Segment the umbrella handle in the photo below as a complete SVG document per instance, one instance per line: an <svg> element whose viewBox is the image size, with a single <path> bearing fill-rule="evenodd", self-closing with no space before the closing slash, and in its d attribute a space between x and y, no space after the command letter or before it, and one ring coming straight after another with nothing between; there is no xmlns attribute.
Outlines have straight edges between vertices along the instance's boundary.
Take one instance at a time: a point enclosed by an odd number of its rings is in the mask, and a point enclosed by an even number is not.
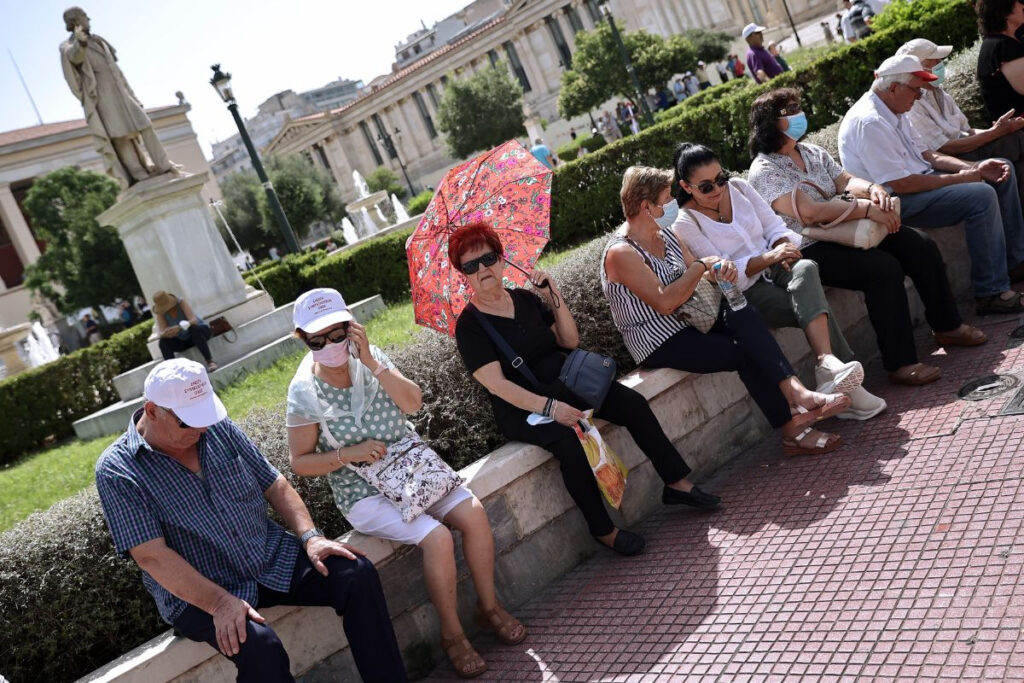
<svg viewBox="0 0 1024 683"><path fill-rule="evenodd" d="M507 264L518 270L525 275L532 281L531 273L529 273L524 269L512 261L507 259L504 259ZM542 288L550 288L550 282L546 277L538 286Z"/></svg>

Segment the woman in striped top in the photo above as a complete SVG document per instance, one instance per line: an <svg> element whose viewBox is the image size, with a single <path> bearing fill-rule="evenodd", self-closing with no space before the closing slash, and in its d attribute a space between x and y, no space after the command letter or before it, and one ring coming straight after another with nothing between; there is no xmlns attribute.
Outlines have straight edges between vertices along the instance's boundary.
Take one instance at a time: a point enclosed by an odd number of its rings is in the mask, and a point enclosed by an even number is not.
<svg viewBox="0 0 1024 683"><path fill-rule="evenodd" d="M753 307L734 311L722 302L717 322L706 335L673 316L673 312L692 296L702 276L716 283L714 265L721 262L718 276L735 283L737 274L734 263L713 256L697 260L669 229L678 209L670 193L672 174L668 171L644 167L631 167L625 174L620 195L627 222L615 231L604 253L601 272L603 290L609 302L614 321L636 363L648 368L668 367L699 373L738 371L742 381L773 427L782 427L784 451L788 454L828 453L842 446L842 437L813 429L813 423L847 409L851 400L842 394L813 392L804 387Z"/></svg>

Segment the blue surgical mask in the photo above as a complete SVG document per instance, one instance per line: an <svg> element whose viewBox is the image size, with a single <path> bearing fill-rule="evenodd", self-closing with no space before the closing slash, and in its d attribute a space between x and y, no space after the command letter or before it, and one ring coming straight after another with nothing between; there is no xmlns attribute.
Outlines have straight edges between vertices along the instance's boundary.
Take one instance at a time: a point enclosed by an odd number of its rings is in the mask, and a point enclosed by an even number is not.
<svg viewBox="0 0 1024 683"><path fill-rule="evenodd" d="M941 86L944 81L946 74L946 69L945 62L941 62L931 69L932 74L938 78L934 81L930 85L937 86Z"/></svg>
<svg viewBox="0 0 1024 683"><path fill-rule="evenodd" d="M788 128L783 132L789 137L794 140L798 140L806 134L808 127L808 121L804 112L799 113L785 117L789 123Z"/></svg>
<svg viewBox="0 0 1024 683"><path fill-rule="evenodd" d="M672 226L678 217L679 211L678 205L675 199L662 206L663 212L663 216L655 219L656 223L662 228L668 228Z"/></svg>

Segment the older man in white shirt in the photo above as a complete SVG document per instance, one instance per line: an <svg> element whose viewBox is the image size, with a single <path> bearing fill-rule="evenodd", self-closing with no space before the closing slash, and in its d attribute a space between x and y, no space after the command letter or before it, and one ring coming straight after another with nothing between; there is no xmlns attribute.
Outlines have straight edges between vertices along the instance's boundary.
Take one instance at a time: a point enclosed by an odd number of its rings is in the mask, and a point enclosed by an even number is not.
<svg viewBox="0 0 1024 683"><path fill-rule="evenodd" d="M1006 112L987 129L974 129L953 98L941 87L945 77L945 59L952 50L951 46L939 46L925 38L915 38L900 47L896 55L909 54L918 58L924 68L930 70L937 78L924 92L908 113L911 123L928 148L969 161L976 161L988 158L1004 158L1013 163L1019 184L1024 181L1024 119L1012 110ZM1018 189L1024 203L1024 186L1018 185Z"/></svg>
<svg viewBox="0 0 1024 683"><path fill-rule="evenodd" d="M1003 159L986 159L971 163L928 148L912 126L906 114L921 97L923 89L937 78L913 55L898 55L885 60L875 73L875 80L870 90L852 106L839 128L839 149L843 167L852 174L882 185L901 198L903 223L920 228L942 227L965 221L967 246L972 260L972 278L979 314L1024 312L1020 294L1010 289L1011 281L1024 280L1024 221L1015 173L1011 164Z"/></svg>

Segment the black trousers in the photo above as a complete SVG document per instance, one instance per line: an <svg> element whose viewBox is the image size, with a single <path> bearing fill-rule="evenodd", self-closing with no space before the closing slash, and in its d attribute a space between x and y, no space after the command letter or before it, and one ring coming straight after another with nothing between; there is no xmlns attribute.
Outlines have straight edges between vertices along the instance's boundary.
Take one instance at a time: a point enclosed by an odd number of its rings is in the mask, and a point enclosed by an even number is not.
<svg viewBox="0 0 1024 683"><path fill-rule="evenodd" d="M181 339L177 337L167 338L161 338L158 343L164 360L174 359L176 352L183 351L194 346L198 349L208 364L212 359L208 344L212 333L210 327L206 324L190 326L188 331L189 339Z"/></svg>
<svg viewBox="0 0 1024 683"><path fill-rule="evenodd" d="M802 250L803 256L819 263L819 275L823 285L864 292L869 318L875 331L884 366L888 372L918 362L908 301L904 284L904 276L910 276L925 306L926 318L932 329L939 332L947 332L958 328L962 322L947 278L945 264L935 242L918 230L904 226L897 232L889 235L874 249L864 250L827 242L817 242Z"/></svg>
<svg viewBox="0 0 1024 683"><path fill-rule="evenodd" d="M757 311L750 304L737 312L729 308L723 299L718 321L706 335L693 328L686 328L671 337L642 362L646 368L670 368L702 374L726 371L737 371L748 391L773 427L780 427L792 418L788 402L778 385L782 381L795 373Z"/></svg>
<svg viewBox="0 0 1024 683"><path fill-rule="evenodd" d="M363 557L352 560L335 555L324 560L329 572L326 578L313 568L306 554L300 550L289 592L283 593L259 586L258 609L276 605L331 606L343 620L343 625L356 665L365 683L406 682L407 677L377 573L371 562ZM269 625L256 623L250 620L247 624L246 638L238 654L229 658L237 667L237 680L241 683L273 683L294 681L289 669L289 658L278 636ZM173 625L175 632L195 641L205 642L217 649L216 635L211 615L190 604Z"/></svg>
<svg viewBox="0 0 1024 683"><path fill-rule="evenodd" d="M555 423L533 426L528 425L524 419L505 425L504 431L507 438L536 445L550 451L559 462L564 485L584 516L592 536L602 536L611 533L615 527L603 503L603 498L580 441L574 429ZM625 427L642 451L651 461L656 471L665 483L674 483L686 477L691 471L662 429L646 400L641 394L614 381L603 404L594 416ZM549 394L582 410L589 408L582 401L557 382L549 384Z"/></svg>

